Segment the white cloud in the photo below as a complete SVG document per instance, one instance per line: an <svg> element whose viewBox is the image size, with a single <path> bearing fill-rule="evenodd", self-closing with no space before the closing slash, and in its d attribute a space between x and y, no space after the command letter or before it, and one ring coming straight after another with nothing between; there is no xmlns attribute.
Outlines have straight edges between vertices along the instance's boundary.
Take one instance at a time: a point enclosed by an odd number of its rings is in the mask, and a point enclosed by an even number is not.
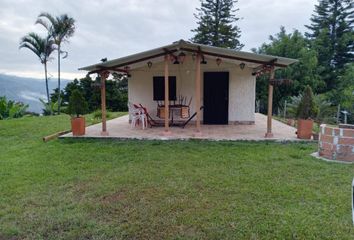
<svg viewBox="0 0 354 240"><path fill-rule="evenodd" d="M40 97L41 99L45 99L47 97L43 94L37 93L38 92L26 91L21 91L19 95L21 97L24 99L37 102L41 102L39 101Z"/></svg>
<svg viewBox="0 0 354 240"><path fill-rule="evenodd" d="M76 19L76 33L69 43L62 47L69 52L69 57L62 61L63 78L83 77L86 73L76 70L80 67L98 62L103 57L110 59L115 58L171 43L176 40L183 39L187 40L192 37L191 29L196 27L194 16L195 8L199 6L199 0L77 0L73 1L41 0L0 0L0 72L11 73L22 76L42 78L43 68L34 55L27 50L18 50L18 44L21 37L30 31L44 32L41 26L34 25L37 15L44 11L57 15L66 12ZM257 47L267 40L269 35L277 33L282 24L289 31L295 28L304 31L304 25L308 23L315 4L318 0L271 0L267 1L261 0L239 0L237 7L241 8L237 13L242 19L238 24L242 31L241 41L245 44L244 50L249 50L253 47ZM55 79L56 73L56 59L49 66L49 71Z"/></svg>

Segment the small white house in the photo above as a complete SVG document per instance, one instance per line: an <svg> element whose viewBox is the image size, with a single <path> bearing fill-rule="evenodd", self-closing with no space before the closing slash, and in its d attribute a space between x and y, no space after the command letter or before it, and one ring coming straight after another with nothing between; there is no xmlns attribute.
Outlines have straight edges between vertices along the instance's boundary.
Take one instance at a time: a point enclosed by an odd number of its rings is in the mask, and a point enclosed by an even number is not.
<svg viewBox="0 0 354 240"><path fill-rule="evenodd" d="M128 94L129 102L142 105L147 108L150 115L159 119L161 107L163 105L163 112L170 116L169 118L161 118L165 123L165 129L168 133L171 119L174 114L170 112L177 105L189 106L189 116L196 115L191 121L196 123L198 128L201 124L254 124L255 118L255 108L256 76L267 72L271 72L271 80L274 80L274 71L278 68L283 68L297 61L293 59L252 53L191 43L180 39L172 44L132 55L81 68L79 69L102 75L102 97L105 97L104 80L109 72L124 72L128 74ZM269 111L271 112L273 85L269 84L270 98ZM269 119L267 133L271 137L271 119ZM102 98L102 107L105 108L105 99ZM106 130L103 122L103 133ZM174 117L178 119L179 115Z"/></svg>

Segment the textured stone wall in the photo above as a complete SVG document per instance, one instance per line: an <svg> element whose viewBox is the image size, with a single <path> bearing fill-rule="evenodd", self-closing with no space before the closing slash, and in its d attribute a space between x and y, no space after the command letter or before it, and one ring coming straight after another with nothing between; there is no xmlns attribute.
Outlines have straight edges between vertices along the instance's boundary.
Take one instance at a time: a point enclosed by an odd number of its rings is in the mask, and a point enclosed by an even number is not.
<svg viewBox="0 0 354 240"><path fill-rule="evenodd" d="M320 156L328 159L335 160L354 162L354 129L338 128L328 126L324 124L320 126L319 150L319 154Z"/></svg>

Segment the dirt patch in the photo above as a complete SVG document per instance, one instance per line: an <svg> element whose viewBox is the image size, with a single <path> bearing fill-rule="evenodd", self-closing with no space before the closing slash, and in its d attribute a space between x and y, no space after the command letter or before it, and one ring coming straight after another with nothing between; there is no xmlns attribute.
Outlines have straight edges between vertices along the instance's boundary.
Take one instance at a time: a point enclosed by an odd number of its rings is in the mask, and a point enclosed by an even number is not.
<svg viewBox="0 0 354 240"><path fill-rule="evenodd" d="M101 202L104 204L109 204L121 201L125 199L126 197L126 195L125 190L121 190L113 194L107 195L102 197Z"/></svg>

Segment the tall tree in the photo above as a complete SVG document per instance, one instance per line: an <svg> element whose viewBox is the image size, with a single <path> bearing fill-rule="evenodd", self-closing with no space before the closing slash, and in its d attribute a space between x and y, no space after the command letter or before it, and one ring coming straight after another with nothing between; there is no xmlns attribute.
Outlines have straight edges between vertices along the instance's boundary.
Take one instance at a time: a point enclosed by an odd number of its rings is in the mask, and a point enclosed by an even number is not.
<svg viewBox="0 0 354 240"><path fill-rule="evenodd" d="M300 61L284 69L276 71L276 78L287 78L293 80L293 84L289 86L275 86L274 97L274 109L280 108L284 105L284 101L288 99L292 96L297 95L302 92L306 85L310 86L317 92L324 88L324 83L320 78L316 70L318 65L317 56L316 51L308 48L308 43L305 37L297 30L295 30L291 33L287 33L284 27L281 27L280 32L274 35L269 37L271 43L264 43L259 49L253 49L254 52L261 54L265 54L291 58L297 59ZM268 76L267 76L257 78L256 93L257 99L261 101L261 111L265 111L266 107L268 90Z"/></svg>
<svg viewBox="0 0 354 240"><path fill-rule="evenodd" d="M354 123L354 63L351 63L346 66L344 70L342 75L340 77L340 82L336 88L327 94L333 101L334 104L337 105L339 104L343 110L347 110L351 113L348 117L348 122L353 123Z"/></svg>
<svg viewBox="0 0 354 240"><path fill-rule="evenodd" d="M60 66L61 54L64 53L61 49L61 44L66 41L71 37L72 37L75 31L75 20L67 15L68 14L63 14L57 17L53 17L50 13L41 13L38 17L36 24L39 24L45 27L52 38L54 42L57 46L58 58L58 87L59 93L61 88L60 83ZM62 96L58 95L58 114L60 114L61 101L61 97ZM68 55L66 54L64 58Z"/></svg>
<svg viewBox="0 0 354 240"><path fill-rule="evenodd" d="M198 27L192 30L195 34L191 41L198 43L212 46L229 48L238 50L242 49L244 45L240 43L239 39L242 33L236 23L240 19L234 14L240 9L235 9L235 5L239 0L201 0L201 7L197 9L198 13L194 15L198 21L197 20Z"/></svg>
<svg viewBox="0 0 354 240"><path fill-rule="evenodd" d="M314 13L311 19L311 25L305 26L310 30L306 35L311 41L311 46L318 52L319 66L319 72L327 84L327 90L330 90L336 87L340 80L340 76L345 68L346 64L350 63L354 61L354 4L352 0L319 0L319 3L315 7Z"/></svg>
<svg viewBox="0 0 354 240"><path fill-rule="evenodd" d="M19 48L26 48L33 52L39 59L40 61L44 66L45 77L46 89L47 99L48 103L50 103L49 90L48 83L47 68L47 64L50 59L50 56L54 50L55 50L53 41L51 40L51 36L47 36L46 38L42 38L42 37L35 33L31 32L32 33L29 33L20 40L20 44Z"/></svg>

